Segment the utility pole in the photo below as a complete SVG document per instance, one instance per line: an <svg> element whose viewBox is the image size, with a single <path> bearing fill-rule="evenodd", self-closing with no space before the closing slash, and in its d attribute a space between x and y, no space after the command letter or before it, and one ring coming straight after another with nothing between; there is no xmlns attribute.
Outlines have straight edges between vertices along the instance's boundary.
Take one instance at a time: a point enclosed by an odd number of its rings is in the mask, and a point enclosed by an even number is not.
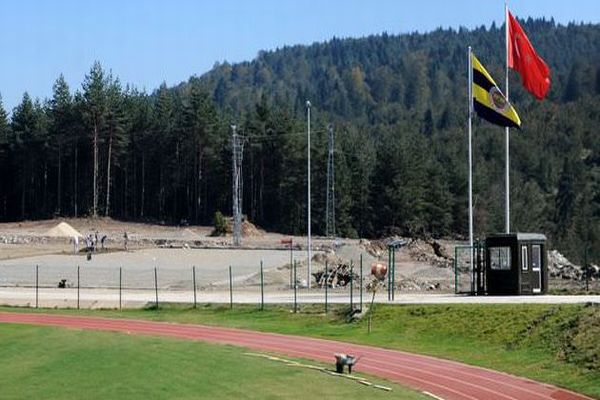
<svg viewBox="0 0 600 400"><path fill-rule="evenodd" d="M328 130L328 154L327 167L326 210L326 236L328 237L335 238L335 182L334 159L334 134L333 125L329 123Z"/></svg>
<svg viewBox="0 0 600 400"><path fill-rule="evenodd" d="M243 138L237 134L237 125L231 125L232 131L232 179L233 211L232 215L233 221L233 246L241 246L241 234L242 212L242 170L243 148Z"/></svg>
<svg viewBox="0 0 600 400"><path fill-rule="evenodd" d="M306 103L307 113L307 236L308 234L307 243L307 253L308 257L307 264L307 286L309 290L311 287L311 164L310 159L311 151L310 132L311 118L310 114L311 108L311 103L307 99Z"/></svg>

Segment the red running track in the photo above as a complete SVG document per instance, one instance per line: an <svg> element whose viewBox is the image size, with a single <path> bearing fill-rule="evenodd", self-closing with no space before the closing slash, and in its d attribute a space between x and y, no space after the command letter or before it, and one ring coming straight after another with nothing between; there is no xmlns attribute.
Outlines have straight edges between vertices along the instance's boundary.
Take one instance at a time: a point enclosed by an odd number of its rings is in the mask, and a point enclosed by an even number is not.
<svg viewBox="0 0 600 400"><path fill-rule="evenodd" d="M427 392L446 400L473 400L477 399L524 400L579 400L591 398L561 388L504 373L451 361L398 351L328 340L209 326L155 322L147 321L38 314L0 313L0 323L28 324L120 332L170 337L246 347L251 349L277 353L293 357L312 359L329 363L334 363L334 353L348 353L362 357L355 370L375 375L414 389Z"/></svg>

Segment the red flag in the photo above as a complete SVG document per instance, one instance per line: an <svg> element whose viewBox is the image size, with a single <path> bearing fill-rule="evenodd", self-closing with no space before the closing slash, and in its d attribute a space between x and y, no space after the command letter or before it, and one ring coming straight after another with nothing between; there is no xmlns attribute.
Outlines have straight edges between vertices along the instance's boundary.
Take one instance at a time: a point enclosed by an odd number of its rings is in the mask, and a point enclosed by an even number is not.
<svg viewBox="0 0 600 400"><path fill-rule="evenodd" d="M509 67L520 73L524 87L539 100L543 99L546 95L550 86L550 70L546 63L536 52L523 29L510 12L508 10L508 25L509 29L508 40L508 63Z"/></svg>

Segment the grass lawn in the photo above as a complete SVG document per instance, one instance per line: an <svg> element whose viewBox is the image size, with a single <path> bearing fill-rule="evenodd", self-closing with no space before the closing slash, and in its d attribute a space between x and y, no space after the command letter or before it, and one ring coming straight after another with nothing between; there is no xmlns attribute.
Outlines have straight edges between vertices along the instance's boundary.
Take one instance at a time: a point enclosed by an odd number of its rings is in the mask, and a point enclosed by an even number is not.
<svg viewBox="0 0 600 400"><path fill-rule="evenodd" d="M242 355L244 349L173 339L126 335L126 334L7 324L0 324L0 399L193 399L296 399L300 398L355 399L427 399L423 395L380 380L373 381L393 388L393 392L386 392L317 371L294 367L264 359Z"/></svg>
<svg viewBox="0 0 600 400"><path fill-rule="evenodd" d="M290 313L290 307L269 305L263 312L250 305L236 305L232 311L225 305L203 305L195 309L182 306L168 306L157 310L125 310L121 312L112 310L43 310L41 311L122 318L132 318L189 323L209 324L326 338L422 353L482 366L550 383L600 398L600 310L598 305L496 305L449 305L377 305L373 321L373 332L368 335L366 320L347 323L344 308L338 307L325 316L321 305L302 306L299 314Z"/></svg>

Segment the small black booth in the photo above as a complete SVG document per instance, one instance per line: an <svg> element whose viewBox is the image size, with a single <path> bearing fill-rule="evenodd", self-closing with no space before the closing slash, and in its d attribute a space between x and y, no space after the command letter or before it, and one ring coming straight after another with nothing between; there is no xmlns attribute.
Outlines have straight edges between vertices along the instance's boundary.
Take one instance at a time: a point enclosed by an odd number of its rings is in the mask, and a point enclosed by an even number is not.
<svg viewBox="0 0 600 400"><path fill-rule="evenodd" d="M511 233L509 234L497 234L489 235L485 241L485 269L484 280L478 288L478 292L483 287L486 293L490 295L514 295L543 294L547 292L548 286L548 276L546 244L546 236L539 233Z"/></svg>

